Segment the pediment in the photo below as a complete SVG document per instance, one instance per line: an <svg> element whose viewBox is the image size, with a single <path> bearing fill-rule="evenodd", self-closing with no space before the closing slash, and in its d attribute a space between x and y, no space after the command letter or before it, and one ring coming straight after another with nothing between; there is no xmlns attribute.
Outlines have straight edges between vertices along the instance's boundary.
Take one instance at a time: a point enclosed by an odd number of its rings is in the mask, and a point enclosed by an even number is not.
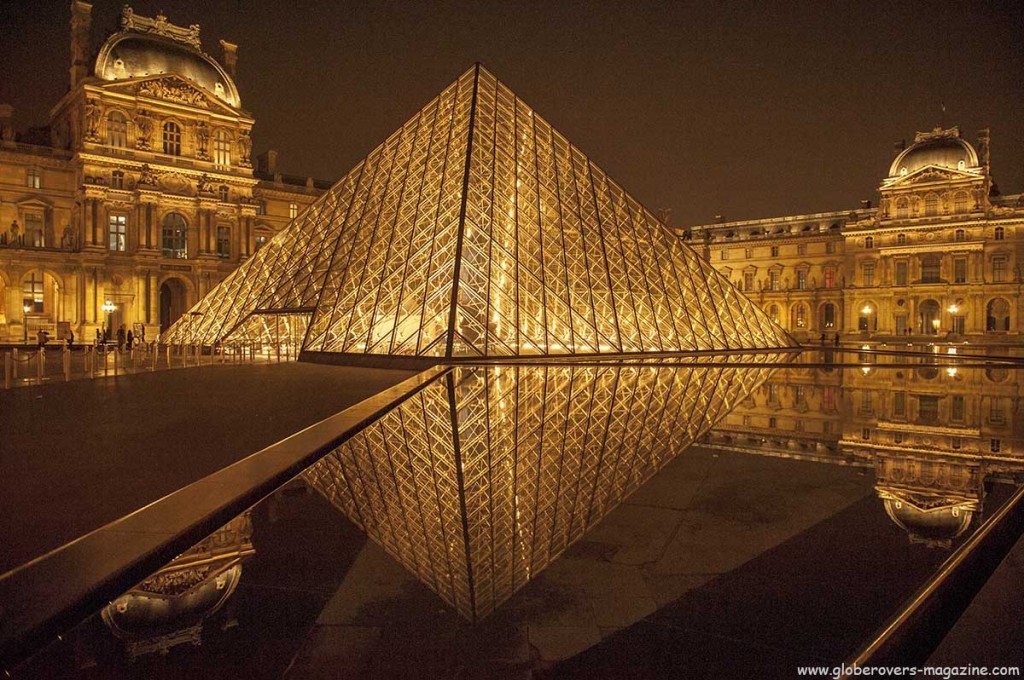
<svg viewBox="0 0 1024 680"><path fill-rule="evenodd" d="M234 109L219 99L214 94L184 78L174 74L161 74L154 76L118 81L103 85L103 89L133 95L139 97L165 101L227 113L237 113Z"/></svg>
<svg viewBox="0 0 1024 680"><path fill-rule="evenodd" d="M938 182L947 182L981 180L980 174L952 169L934 165L930 165L918 169L907 175L897 178L890 183L888 187L904 187L921 184L928 184Z"/></svg>

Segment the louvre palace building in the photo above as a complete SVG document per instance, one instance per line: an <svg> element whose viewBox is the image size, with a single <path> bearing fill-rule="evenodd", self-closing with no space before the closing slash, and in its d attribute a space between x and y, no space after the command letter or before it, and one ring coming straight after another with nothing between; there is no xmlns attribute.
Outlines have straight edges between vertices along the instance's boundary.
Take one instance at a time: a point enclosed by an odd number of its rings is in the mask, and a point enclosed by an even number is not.
<svg viewBox="0 0 1024 680"><path fill-rule="evenodd" d="M92 341L97 333L124 326L151 341L315 199L331 184L277 173L275 151L255 158L252 152L253 117L247 112L234 82L238 46L222 40L219 60L203 51L199 26L176 27L163 16L147 19L124 7L119 28L93 50L90 3L72 1L70 89L51 109L48 126L16 134L12 107L0 104L0 343L33 340L40 329L59 339L72 330L78 340Z"/></svg>
<svg viewBox="0 0 1024 680"><path fill-rule="evenodd" d="M981 130L974 145L955 127L918 133L910 146L899 145L887 177L882 178L878 208L865 202L859 209L695 226L680 231L714 266L767 311L771 317L801 341L819 342L823 333L827 340L884 342L895 341L925 342L938 340L1009 346L1021 342L1023 305L1021 294L1024 247L1024 195L1000 195L990 172L989 130Z"/></svg>

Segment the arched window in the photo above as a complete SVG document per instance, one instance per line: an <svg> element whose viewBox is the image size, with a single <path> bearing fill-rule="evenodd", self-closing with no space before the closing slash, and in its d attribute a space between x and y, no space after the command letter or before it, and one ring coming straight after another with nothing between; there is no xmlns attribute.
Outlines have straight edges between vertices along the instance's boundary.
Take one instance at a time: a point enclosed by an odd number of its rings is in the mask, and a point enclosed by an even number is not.
<svg viewBox="0 0 1024 680"><path fill-rule="evenodd" d="M163 152L168 155L181 156L181 131L179 125L171 121L163 123Z"/></svg>
<svg viewBox="0 0 1024 680"><path fill-rule="evenodd" d="M919 305L920 325L921 334L934 335L938 333L940 326L940 308L938 302L934 300L925 300Z"/></svg>
<svg viewBox="0 0 1024 680"><path fill-rule="evenodd" d="M830 303L825 303L821 309L821 330L834 329L836 325L836 308L834 304Z"/></svg>
<svg viewBox="0 0 1024 680"><path fill-rule="evenodd" d="M906 243L906 235L903 233L901 233L897 235L897 244L900 245L905 245Z"/></svg>
<svg viewBox="0 0 1024 680"><path fill-rule="evenodd" d="M905 197L899 197L896 202L896 214L897 218L904 219L909 217L909 200Z"/></svg>
<svg viewBox="0 0 1024 680"><path fill-rule="evenodd" d="M107 142L109 146L117 148L125 148L127 145L127 119L125 115L119 111L113 111L108 115L107 122Z"/></svg>
<svg viewBox="0 0 1024 680"><path fill-rule="evenodd" d="M937 195L933 194L929 194L925 199L925 216L936 216L939 212L939 199Z"/></svg>
<svg viewBox="0 0 1024 680"><path fill-rule="evenodd" d="M955 194L954 199L954 211L957 213L964 213L968 211L968 193L961 191Z"/></svg>
<svg viewBox="0 0 1024 680"><path fill-rule="evenodd" d="M225 130L219 128L214 135L214 163L219 166L224 167L230 166L231 160L230 155L231 141L229 133Z"/></svg>
<svg viewBox="0 0 1024 680"><path fill-rule="evenodd" d="M222 185L218 187L218 197L221 202L227 202L229 199L229 189L226 185Z"/></svg>
<svg viewBox="0 0 1024 680"><path fill-rule="evenodd" d="M966 233L964 229L957 229L955 232L955 242L962 242L966 240Z"/></svg>
<svg viewBox="0 0 1024 680"><path fill-rule="evenodd" d="M807 325L807 310L805 305L801 303L797 303L792 309L791 315L792 329L804 329Z"/></svg>
<svg viewBox="0 0 1024 680"><path fill-rule="evenodd" d="M182 259L187 258L187 224L183 216L177 213L170 213L164 217L162 224L162 252L164 257L169 258Z"/></svg>
<svg viewBox="0 0 1024 680"><path fill-rule="evenodd" d="M777 305L773 304L769 306L768 311L770 317L773 322L779 323L779 309Z"/></svg>
<svg viewBox="0 0 1024 680"><path fill-rule="evenodd" d="M875 306L870 303L866 303L859 308L858 313L858 330L864 332L872 332L877 330L877 315Z"/></svg>
<svg viewBox="0 0 1024 680"><path fill-rule="evenodd" d="M986 309L986 330L992 332L1005 331L1009 331L1010 327L1010 305L1004 298L995 298L988 303Z"/></svg>

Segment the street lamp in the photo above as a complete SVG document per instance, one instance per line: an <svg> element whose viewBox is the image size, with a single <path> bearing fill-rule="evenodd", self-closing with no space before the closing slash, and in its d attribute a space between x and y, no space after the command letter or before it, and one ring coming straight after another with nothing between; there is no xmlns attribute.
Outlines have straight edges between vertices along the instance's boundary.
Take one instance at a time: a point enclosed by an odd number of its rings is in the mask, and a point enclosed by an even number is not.
<svg viewBox="0 0 1024 680"><path fill-rule="evenodd" d="M31 309L29 305L23 305L23 342L28 343L27 320L27 315L30 310Z"/></svg>
<svg viewBox="0 0 1024 680"><path fill-rule="evenodd" d="M105 315L109 315L113 313L117 308L117 306L111 302L108 298L101 307ZM105 325L106 317L102 324L103 330L102 334L102 338L105 343L106 340L106 323Z"/></svg>

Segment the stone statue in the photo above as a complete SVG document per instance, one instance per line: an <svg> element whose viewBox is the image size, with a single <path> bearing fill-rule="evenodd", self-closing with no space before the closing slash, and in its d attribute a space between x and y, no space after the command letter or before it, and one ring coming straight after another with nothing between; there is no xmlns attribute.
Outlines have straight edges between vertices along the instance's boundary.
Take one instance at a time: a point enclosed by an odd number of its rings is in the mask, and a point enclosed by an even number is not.
<svg viewBox="0 0 1024 680"><path fill-rule="evenodd" d="M87 101L84 108L85 128L85 136L88 141L99 141L99 124L101 116L101 110L99 106L92 101Z"/></svg>
<svg viewBox="0 0 1024 680"><path fill-rule="evenodd" d="M247 166L251 165L251 160L250 162L252 144L249 130L242 130L240 135L239 142L241 164Z"/></svg>
<svg viewBox="0 0 1024 680"><path fill-rule="evenodd" d="M148 149L149 147L153 129L153 122L145 110L139 110L137 114L134 116L133 121L138 129L137 140L137 148L144 149Z"/></svg>
<svg viewBox="0 0 1024 680"><path fill-rule="evenodd" d="M146 185L155 186L158 180L156 175L148 164L143 164L141 168L138 183L140 185Z"/></svg>
<svg viewBox="0 0 1024 680"><path fill-rule="evenodd" d="M214 187L212 181L207 174L203 173L197 181L197 189L198 193L214 193Z"/></svg>
<svg viewBox="0 0 1024 680"><path fill-rule="evenodd" d="M205 121L201 121L196 124L197 156L201 159L208 159L208 146L210 135L209 127Z"/></svg>
<svg viewBox="0 0 1024 680"><path fill-rule="evenodd" d="M18 224L16 219L11 222L10 231L11 237L10 242L13 246L19 243L20 228Z"/></svg>

